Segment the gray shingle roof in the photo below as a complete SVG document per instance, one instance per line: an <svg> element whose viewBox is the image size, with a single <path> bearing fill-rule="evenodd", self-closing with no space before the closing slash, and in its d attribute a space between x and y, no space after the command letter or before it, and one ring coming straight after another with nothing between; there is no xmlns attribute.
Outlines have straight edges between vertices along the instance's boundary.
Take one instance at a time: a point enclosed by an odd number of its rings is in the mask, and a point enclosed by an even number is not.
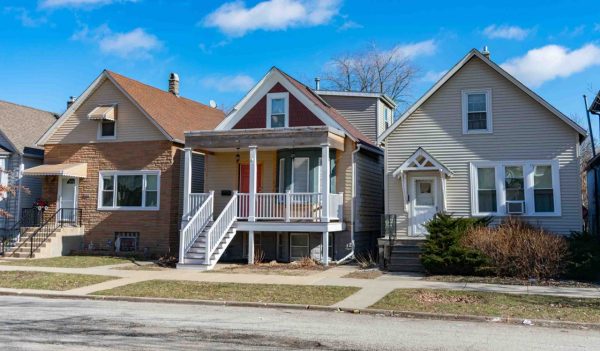
<svg viewBox="0 0 600 351"><path fill-rule="evenodd" d="M8 140L10 145L0 145L3 148L15 149L16 152L23 154L26 148L42 149L36 146L36 142L57 119L56 114L49 112L25 106L4 101L0 101L0 131Z"/></svg>

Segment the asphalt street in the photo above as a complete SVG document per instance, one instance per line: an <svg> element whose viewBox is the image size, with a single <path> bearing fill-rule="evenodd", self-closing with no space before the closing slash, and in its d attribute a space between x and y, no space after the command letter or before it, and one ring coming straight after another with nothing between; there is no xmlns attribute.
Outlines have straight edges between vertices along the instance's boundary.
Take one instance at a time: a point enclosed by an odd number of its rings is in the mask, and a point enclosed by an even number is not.
<svg viewBox="0 0 600 351"><path fill-rule="evenodd" d="M285 349L304 350L504 350L600 350L600 332L592 330L578 330L486 323L425 320L315 311L194 305L38 298L13 296L0 296L0 350L183 350L205 349L214 350L281 350Z"/></svg>

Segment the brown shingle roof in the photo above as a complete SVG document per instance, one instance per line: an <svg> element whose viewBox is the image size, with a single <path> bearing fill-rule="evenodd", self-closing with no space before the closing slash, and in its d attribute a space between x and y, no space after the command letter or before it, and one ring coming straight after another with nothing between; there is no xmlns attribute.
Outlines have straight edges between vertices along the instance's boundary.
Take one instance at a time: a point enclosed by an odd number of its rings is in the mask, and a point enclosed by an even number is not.
<svg viewBox="0 0 600 351"><path fill-rule="evenodd" d="M178 97L168 92L142 83L107 70L106 72L113 82L129 95L145 113L149 116L173 139L183 142L185 138L184 131L203 130L212 130L224 119L225 115L220 109L213 108L183 97Z"/></svg>
<svg viewBox="0 0 600 351"><path fill-rule="evenodd" d="M25 106L3 101L0 101L0 130L9 140L12 145L1 145L4 149L16 147L16 152L23 154L27 148L38 148L36 145L37 140L50 128L57 118L56 114L49 112Z"/></svg>
<svg viewBox="0 0 600 351"><path fill-rule="evenodd" d="M320 108L324 111L352 136L354 138L370 144L375 145L373 141L365 135L353 125L338 111L334 108L330 106L317 95L313 90L277 68L275 68L295 86Z"/></svg>

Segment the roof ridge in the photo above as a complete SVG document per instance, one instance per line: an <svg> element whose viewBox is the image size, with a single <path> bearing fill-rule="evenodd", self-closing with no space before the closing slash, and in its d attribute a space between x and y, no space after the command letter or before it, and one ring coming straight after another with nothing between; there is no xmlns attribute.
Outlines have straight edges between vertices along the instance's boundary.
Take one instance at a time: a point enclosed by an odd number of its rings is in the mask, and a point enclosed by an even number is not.
<svg viewBox="0 0 600 351"><path fill-rule="evenodd" d="M59 114L54 112L45 110L38 108L25 105L1 99L0 98L0 102L1 102L29 109L45 113L50 114L56 117Z"/></svg>
<svg viewBox="0 0 600 351"><path fill-rule="evenodd" d="M165 94L168 94L172 96L198 104L205 107L213 109L213 108L205 104L187 97L183 96L176 96L171 93L170 92L156 87L138 80L131 78L119 73L106 69L104 70L109 74L116 75L121 77L132 81L145 86L152 89Z"/></svg>

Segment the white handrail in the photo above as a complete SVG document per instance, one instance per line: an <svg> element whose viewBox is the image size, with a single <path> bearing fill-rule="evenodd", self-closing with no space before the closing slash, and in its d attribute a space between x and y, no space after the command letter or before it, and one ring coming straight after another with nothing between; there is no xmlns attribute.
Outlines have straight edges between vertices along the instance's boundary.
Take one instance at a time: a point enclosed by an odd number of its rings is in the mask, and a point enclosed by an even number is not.
<svg viewBox="0 0 600 351"><path fill-rule="evenodd" d="M183 218L184 220L195 214L200 207L201 206L205 203L206 199L209 197L209 193L192 193L190 194L189 195L189 212L183 214Z"/></svg>
<svg viewBox="0 0 600 351"><path fill-rule="evenodd" d="M208 266L210 263L210 258L220 243L221 241L237 218L238 204L238 195L235 191L232 197L219 216L213 223L206 236L206 249L205 262Z"/></svg>
<svg viewBox="0 0 600 351"><path fill-rule="evenodd" d="M191 246L203 230L213 216L214 192L211 191L204 202L180 232L180 243L179 262L183 264L184 262L185 255Z"/></svg>

